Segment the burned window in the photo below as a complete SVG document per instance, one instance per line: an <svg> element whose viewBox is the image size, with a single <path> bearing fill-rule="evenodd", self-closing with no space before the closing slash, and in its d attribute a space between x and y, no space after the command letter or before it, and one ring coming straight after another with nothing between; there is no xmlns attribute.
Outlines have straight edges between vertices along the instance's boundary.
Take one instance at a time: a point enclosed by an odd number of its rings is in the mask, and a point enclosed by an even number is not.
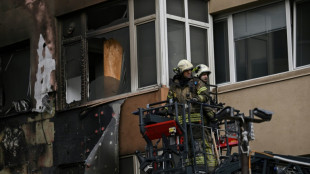
<svg viewBox="0 0 310 174"><path fill-rule="evenodd" d="M117 1L105 3L103 4L87 10L87 27L88 31L90 31L105 28L119 24L126 22L128 22L128 2L123 0L117 0Z"/></svg>
<svg viewBox="0 0 310 174"><path fill-rule="evenodd" d="M8 114L15 110L9 109L13 106L13 102L17 102L23 100L29 100L31 96L30 91L31 91L30 74L30 44L29 40L21 42L12 45L0 48L0 106L1 114Z"/></svg>
<svg viewBox="0 0 310 174"><path fill-rule="evenodd" d="M66 99L67 103L70 103L76 101L80 101L81 99L81 67L81 52L79 51L81 47L81 43L80 42L76 42L76 43L65 44L64 47L64 54L65 58L64 62L65 70L65 75L66 91L67 91L66 95Z"/></svg>
<svg viewBox="0 0 310 174"><path fill-rule="evenodd" d="M110 97L129 92L131 92L131 80L130 41L128 17L128 2L121 0L107 2L70 14L66 15L61 18L62 34L62 50L61 71L60 76L62 89L59 95L61 105L60 108L76 106L89 101Z"/></svg>
<svg viewBox="0 0 310 174"><path fill-rule="evenodd" d="M125 27L120 29L89 38L87 39L88 43L88 49L89 71L89 100L92 100L109 97L113 96L127 92L130 92L130 63L129 32L129 28Z"/></svg>

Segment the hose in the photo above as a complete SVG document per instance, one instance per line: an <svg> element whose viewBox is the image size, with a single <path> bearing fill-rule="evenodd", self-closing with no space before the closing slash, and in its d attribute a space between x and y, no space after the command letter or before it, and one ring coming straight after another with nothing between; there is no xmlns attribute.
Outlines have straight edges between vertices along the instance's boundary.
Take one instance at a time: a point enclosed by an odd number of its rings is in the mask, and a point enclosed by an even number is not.
<svg viewBox="0 0 310 174"><path fill-rule="evenodd" d="M310 166L310 163L298 161L297 160L293 160L285 158L279 156L271 155L266 153L253 151L251 152L262 154L268 156L272 158L277 159L291 163L303 165L308 166Z"/></svg>

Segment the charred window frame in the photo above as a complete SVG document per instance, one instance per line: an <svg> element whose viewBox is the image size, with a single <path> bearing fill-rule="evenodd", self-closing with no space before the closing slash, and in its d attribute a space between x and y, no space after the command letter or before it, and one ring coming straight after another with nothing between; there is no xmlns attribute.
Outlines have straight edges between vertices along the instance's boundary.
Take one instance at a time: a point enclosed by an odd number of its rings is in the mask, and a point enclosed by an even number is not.
<svg viewBox="0 0 310 174"><path fill-rule="evenodd" d="M151 88L158 85L157 64L157 57L156 20L155 1L129 0L118 0L114 1L108 1L71 14L60 17L61 39L61 56L59 76L60 84L58 108L63 109L80 106L85 103L103 99L113 100L114 95L118 98L129 93ZM148 8L143 10L146 4ZM149 73L150 69L153 72Z"/></svg>
<svg viewBox="0 0 310 174"><path fill-rule="evenodd" d="M23 111L23 108L13 108L13 102L27 101L31 102L31 81L30 50L30 43L29 39L24 41L20 42L7 46L0 48L0 115L8 115Z"/></svg>

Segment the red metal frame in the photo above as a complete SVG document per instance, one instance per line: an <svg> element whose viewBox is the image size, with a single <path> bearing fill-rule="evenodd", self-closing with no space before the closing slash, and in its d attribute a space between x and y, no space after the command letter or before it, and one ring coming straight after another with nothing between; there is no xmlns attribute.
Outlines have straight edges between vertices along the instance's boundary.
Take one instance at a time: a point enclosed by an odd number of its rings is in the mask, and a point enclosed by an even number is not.
<svg viewBox="0 0 310 174"><path fill-rule="evenodd" d="M166 137L171 136L171 133L169 133L169 128L174 127L176 128L176 135L181 135L182 133L181 129L178 126L175 121L176 120L171 120L163 122L162 122L145 126L146 131L145 132L145 133L151 141L152 140L162 138L163 133Z"/></svg>

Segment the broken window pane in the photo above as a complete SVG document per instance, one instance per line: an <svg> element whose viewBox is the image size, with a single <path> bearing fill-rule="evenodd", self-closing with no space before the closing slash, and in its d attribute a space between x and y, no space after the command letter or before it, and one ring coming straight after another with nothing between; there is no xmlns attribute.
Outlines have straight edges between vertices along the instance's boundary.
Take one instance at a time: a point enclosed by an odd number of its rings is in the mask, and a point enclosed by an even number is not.
<svg viewBox="0 0 310 174"><path fill-rule="evenodd" d="M146 16L150 15L155 13L155 1L153 0L135 0L134 3L134 13L135 19Z"/></svg>
<svg viewBox="0 0 310 174"><path fill-rule="evenodd" d="M142 25L138 25L137 28L137 50L138 66L139 84L139 88L151 85L157 84L156 57L156 51L155 30L155 22L151 22Z"/></svg>
<svg viewBox="0 0 310 174"><path fill-rule="evenodd" d="M185 0L168 0L166 1L167 3L167 13L170 14L178 16L183 17L185 16L184 1Z"/></svg>
<svg viewBox="0 0 310 174"><path fill-rule="evenodd" d="M130 58L129 35L129 28L128 27L117 30L94 37L88 39L89 77L89 100L93 100L113 96L127 92L131 92L130 65Z"/></svg>
<svg viewBox="0 0 310 174"><path fill-rule="evenodd" d="M206 0L188 0L188 13L189 19L191 19L203 22L208 22L208 9L207 5L208 1Z"/></svg>
<svg viewBox="0 0 310 174"><path fill-rule="evenodd" d="M0 108L1 112L6 112L11 106L13 101L17 101L23 99L29 99L31 95L30 92L31 88L30 77L30 49L29 44L30 46L29 40L22 42L6 47L0 48Z"/></svg>
<svg viewBox="0 0 310 174"><path fill-rule="evenodd" d="M66 103L70 103L74 101L80 101L81 99L81 48L81 44L79 41L78 43L68 44L69 45L64 45L65 67L65 71L66 91Z"/></svg>
<svg viewBox="0 0 310 174"><path fill-rule="evenodd" d="M127 0L123 0L121 1L117 1L116 3L112 1L110 2L104 3L101 5L94 8L90 8L87 12L87 26L88 30L95 30L100 28L104 28L118 24L123 23L128 21L128 2Z"/></svg>
<svg viewBox="0 0 310 174"><path fill-rule="evenodd" d="M186 44L185 33L185 25L184 23L173 20L168 19L167 25L168 35L168 47L169 67L169 78L172 79L175 74L173 71L173 68L175 68L180 60L183 59L187 59L186 56L186 47L185 42Z"/></svg>
<svg viewBox="0 0 310 174"><path fill-rule="evenodd" d="M190 37L191 43L190 41L191 47L191 61L193 65L203 64L208 65L208 33L206 29L190 26Z"/></svg>

